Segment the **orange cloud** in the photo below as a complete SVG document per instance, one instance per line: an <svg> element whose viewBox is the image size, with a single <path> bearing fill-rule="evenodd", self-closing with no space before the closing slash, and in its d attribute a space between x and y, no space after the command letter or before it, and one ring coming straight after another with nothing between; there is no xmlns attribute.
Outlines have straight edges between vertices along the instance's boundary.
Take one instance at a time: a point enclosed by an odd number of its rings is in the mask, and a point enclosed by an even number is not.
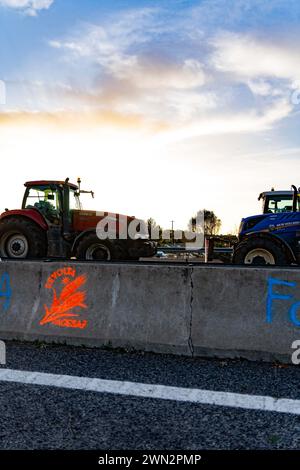
<svg viewBox="0 0 300 470"><path fill-rule="evenodd" d="M64 128L78 128L86 130L91 127L104 126L126 129L145 131L151 133L155 133L170 128L165 122L159 122L151 123L146 121L145 118L136 114L124 114L112 111L102 110L104 111L72 112L65 111L49 113L43 112L12 112L0 113L0 126L25 126L40 125L49 127Z"/></svg>

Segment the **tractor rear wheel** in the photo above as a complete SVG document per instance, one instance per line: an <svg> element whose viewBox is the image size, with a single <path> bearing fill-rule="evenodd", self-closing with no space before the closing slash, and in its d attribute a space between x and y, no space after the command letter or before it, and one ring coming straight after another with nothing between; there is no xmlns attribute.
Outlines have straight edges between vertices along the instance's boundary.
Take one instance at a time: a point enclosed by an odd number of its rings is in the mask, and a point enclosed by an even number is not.
<svg viewBox="0 0 300 470"><path fill-rule="evenodd" d="M76 258L81 260L110 261L115 259L115 252L114 248L110 242L106 240L100 240L94 232L85 236L78 244L76 252Z"/></svg>
<svg viewBox="0 0 300 470"><path fill-rule="evenodd" d="M24 218L12 217L0 221L0 256L4 257L17 259L34 258L42 258L47 256L47 244L45 232L33 222Z"/></svg>
<svg viewBox="0 0 300 470"><path fill-rule="evenodd" d="M289 264L287 256L284 249L282 247L271 240L257 237L246 239L239 243L236 247L234 251L233 260L233 264L240 264L259 265L257 266L266 265L285 265Z"/></svg>

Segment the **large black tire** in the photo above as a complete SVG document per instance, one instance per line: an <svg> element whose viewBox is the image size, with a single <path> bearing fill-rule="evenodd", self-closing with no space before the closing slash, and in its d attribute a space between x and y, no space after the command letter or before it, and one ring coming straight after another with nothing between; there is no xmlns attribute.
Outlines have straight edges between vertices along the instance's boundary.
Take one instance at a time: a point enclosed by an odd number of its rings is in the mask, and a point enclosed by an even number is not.
<svg viewBox="0 0 300 470"><path fill-rule="evenodd" d="M237 264L242 265L242 264L263 265L281 265L281 266L290 264L286 251L278 244L266 238L254 237L241 241L235 248L233 256L233 264Z"/></svg>
<svg viewBox="0 0 300 470"><path fill-rule="evenodd" d="M109 261L116 259L116 255L115 250L113 245L110 241L106 240L101 240L97 237L96 233L91 233L84 236L77 246L76 253L76 259L86 260Z"/></svg>
<svg viewBox="0 0 300 470"><path fill-rule="evenodd" d="M47 256L47 238L44 230L31 221L21 217L10 217L1 221L0 222L0 256L3 257L18 259L33 258L43 258Z"/></svg>

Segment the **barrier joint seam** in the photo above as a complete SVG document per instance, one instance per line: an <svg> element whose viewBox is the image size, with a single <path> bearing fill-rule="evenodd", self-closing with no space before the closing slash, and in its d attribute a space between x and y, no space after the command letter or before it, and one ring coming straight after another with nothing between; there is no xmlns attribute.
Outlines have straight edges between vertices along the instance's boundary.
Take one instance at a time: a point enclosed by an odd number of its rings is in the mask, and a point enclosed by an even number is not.
<svg viewBox="0 0 300 470"><path fill-rule="evenodd" d="M190 315L189 332L188 344L191 354L192 357L194 357L194 348L192 336L193 316L193 311L194 291L193 272L193 267L190 267L189 271L190 275L190 294L189 311Z"/></svg>

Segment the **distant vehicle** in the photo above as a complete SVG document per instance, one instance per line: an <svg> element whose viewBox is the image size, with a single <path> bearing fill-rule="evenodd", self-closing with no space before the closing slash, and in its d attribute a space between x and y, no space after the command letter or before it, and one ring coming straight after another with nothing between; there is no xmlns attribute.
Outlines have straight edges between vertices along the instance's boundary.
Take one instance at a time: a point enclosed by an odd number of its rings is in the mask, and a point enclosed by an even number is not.
<svg viewBox="0 0 300 470"><path fill-rule="evenodd" d="M300 230L299 191L294 185L291 192L278 192L262 193L262 197L265 204L265 210L263 214L253 216L242 219L239 230L238 243L234 248L233 259L233 264L274 265L281 265L300 264Z"/></svg>
<svg viewBox="0 0 300 470"><path fill-rule="evenodd" d="M15 259L52 257L63 258L75 257L82 260L99 260L106 261L122 259L127 260L135 260L141 257L152 257L156 252L156 242L150 241L148 233L135 239L119 237L121 227L127 231L129 223L138 221L133 217L126 217L119 214L112 214L110 218L115 227L116 235L114 239L99 240L96 232L97 224L109 213L83 210L80 201L80 194L85 193L94 193L90 191L84 191L80 189L80 178L77 185L70 183L67 178L65 181L34 181L25 183L26 188L21 209L11 210L6 209L0 216L0 256Z"/></svg>
<svg viewBox="0 0 300 470"><path fill-rule="evenodd" d="M167 256L167 254L162 251L157 251L156 255L154 255L158 258L166 258Z"/></svg>

